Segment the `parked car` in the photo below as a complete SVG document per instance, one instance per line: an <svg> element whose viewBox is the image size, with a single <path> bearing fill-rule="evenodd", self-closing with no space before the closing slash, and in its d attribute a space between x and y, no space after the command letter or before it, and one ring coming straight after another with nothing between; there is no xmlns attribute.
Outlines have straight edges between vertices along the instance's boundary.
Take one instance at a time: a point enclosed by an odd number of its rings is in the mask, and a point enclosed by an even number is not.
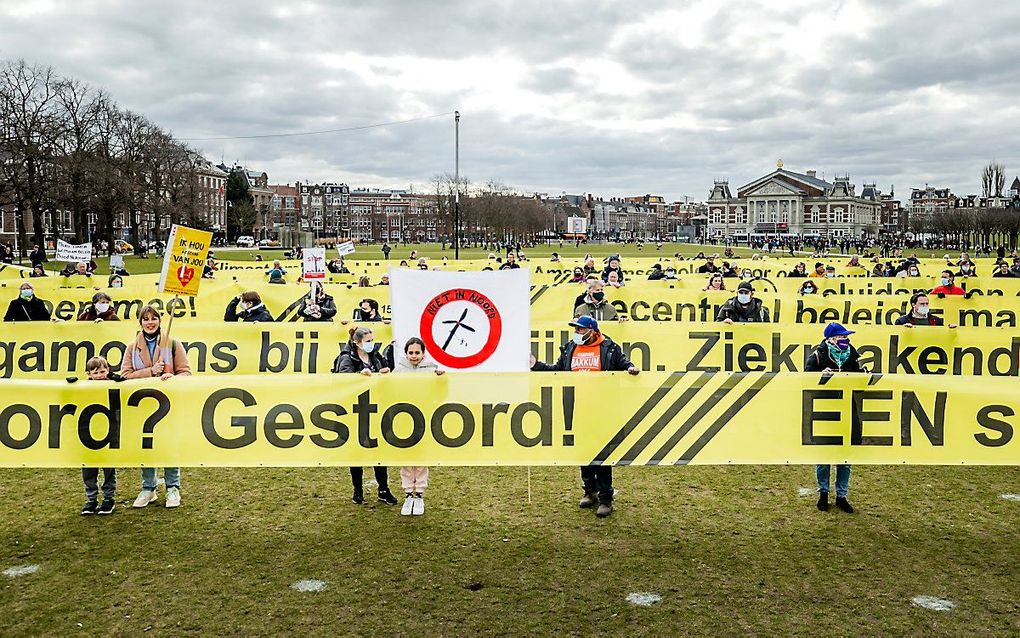
<svg viewBox="0 0 1020 638"><path fill-rule="evenodd" d="M134 251L133 245L123 240L118 239L114 242L116 250L122 253L130 253Z"/></svg>
<svg viewBox="0 0 1020 638"><path fill-rule="evenodd" d="M282 245L278 240L266 239L262 239L259 243L259 247L278 247Z"/></svg>
<svg viewBox="0 0 1020 638"><path fill-rule="evenodd" d="M255 246L255 242L254 237L250 236L240 236L237 238L236 245L239 247L246 247L250 248Z"/></svg>

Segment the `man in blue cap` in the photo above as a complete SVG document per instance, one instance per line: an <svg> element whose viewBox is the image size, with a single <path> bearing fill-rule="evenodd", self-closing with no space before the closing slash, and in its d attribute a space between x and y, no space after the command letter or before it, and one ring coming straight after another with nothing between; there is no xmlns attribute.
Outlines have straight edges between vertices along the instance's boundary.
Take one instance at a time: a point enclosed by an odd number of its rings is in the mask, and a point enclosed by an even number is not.
<svg viewBox="0 0 1020 638"><path fill-rule="evenodd" d="M827 325L823 334L823 340L807 357L804 367L804 372L868 372L860 365L858 352L850 342L850 336L854 333L839 323L833 322ZM836 499L835 504L838 509L847 513L853 513L854 509L847 499L851 469L851 464L836 465ZM820 511L828 511L829 507L828 499L830 482L831 465L816 465L816 474L819 496L817 506Z"/></svg>
<svg viewBox="0 0 1020 638"><path fill-rule="evenodd" d="M562 346L560 358L553 365L537 361L534 355L530 356L531 370L536 371L623 371L636 376L640 370L623 354L621 347L599 331L598 322L590 316L582 315L568 323L575 331L571 341ZM613 512L612 465L590 465L580 468L584 494L579 504L580 508L589 509L598 505L596 515L601 518L608 517Z"/></svg>

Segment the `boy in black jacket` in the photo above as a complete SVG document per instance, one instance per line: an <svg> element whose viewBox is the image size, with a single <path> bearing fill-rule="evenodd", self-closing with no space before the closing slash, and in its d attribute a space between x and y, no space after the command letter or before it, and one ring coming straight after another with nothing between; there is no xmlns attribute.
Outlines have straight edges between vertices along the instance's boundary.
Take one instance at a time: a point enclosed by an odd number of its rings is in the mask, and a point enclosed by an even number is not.
<svg viewBox="0 0 1020 638"><path fill-rule="evenodd" d="M103 474L103 482L102 487L103 497L102 504L97 503L99 490L98 481L99 468L82 468L82 477L85 489L87 500L80 513L84 516L93 514L108 515L113 512L115 504L116 468L102 468ZM89 380L112 381L123 381L121 376L111 372L106 358L100 356L96 356L89 359L86 364L86 370Z"/></svg>

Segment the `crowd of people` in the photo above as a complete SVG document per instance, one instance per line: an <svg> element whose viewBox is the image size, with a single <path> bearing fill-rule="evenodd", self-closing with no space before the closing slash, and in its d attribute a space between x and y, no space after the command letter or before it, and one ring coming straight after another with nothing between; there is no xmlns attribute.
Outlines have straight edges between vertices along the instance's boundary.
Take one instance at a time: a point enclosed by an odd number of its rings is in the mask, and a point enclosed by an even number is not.
<svg viewBox="0 0 1020 638"><path fill-rule="evenodd" d="M555 362L542 362L531 356L532 371L624 371L635 376L640 371L602 328L610 322L627 320L615 308L606 292L626 286L627 278L620 255L610 255L599 263L589 254L580 266L574 268L568 281L584 287L574 300L568 324L574 331ZM382 314L378 300L365 296L342 323L354 322L348 340L332 365L333 374L444 373L427 356L422 340L415 337L402 344L390 343L380 348L370 323L390 321ZM115 381L156 377L164 381L192 374L187 354L181 342L163 335L161 310L145 305L138 317L138 331L127 346L118 374L103 357L92 357L86 364L87 379ZM714 319L725 324L770 322L769 310L755 294L755 278L749 268L740 268L734 259L705 254L696 272L706 277L704 291L730 291L727 280L736 280L732 296L722 303ZM956 279L976 276L978 268L965 251L956 259L947 258L937 287L911 295L909 310L894 323L905 328L945 325L942 319L930 313L930 296L964 295ZM807 356L803 370L821 372L864 372L852 340L853 331L836 322L825 325L820 343ZM580 508L593 509L599 518L613 514L614 487L612 465L582 466ZM114 511L117 475L114 468L86 468L81 473L87 500L80 514L108 514ZM18 296L9 302L3 321L51 321L50 304L38 297L30 280L19 285ZM248 290L231 299L224 310L225 322L271 322L276 320L257 290ZM319 284L312 281L296 312L303 321L328 322L338 319L335 299ZM424 514L424 496L429 476L428 467L404 467L399 471L405 498L400 513L411 516ZM915 255L900 257L898 262L850 257L843 267L871 269L874 276L899 277L922 277L921 261ZM806 262L797 263L785 276L805 279L797 291L804 296L818 293L818 279L834 277L836 268L830 261L816 261L810 271ZM118 321L110 291L97 291L76 320L89 322ZM141 489L132 506L142 509L158 500L156 468L141 469ZM855 511L848 501L851 466L836 465L835 506L846 513ZM164 468L165 506L174 509L181 504L181 468ZM399 502L390 489L388 468L377 465L374 469L378 501L394 506ZM831 467L819 464L815 470L820 511L829 509ZM998 257L991 276L1020 277L1020 256ZM68 278L97 276L95 262L70 263L61 274ZM364 503L363 468L351 467L352 503ZM676 266L652 264L646 279L653 281L677 279ZM265 272L269 284L286 283L287 271L277 260ZM519 268L516 251L509 251L499 270ZM428 269L428 262L414 254L400 264ZM122 287L125 271L109 275L108 288ZM340 258L328 264L330 272L350 273ZM214 259L205 265L211 277L217 271ZM362 277L358 286L370 286L368 277ZM388 285L388 277L384 275L378 285Z"/></svg>

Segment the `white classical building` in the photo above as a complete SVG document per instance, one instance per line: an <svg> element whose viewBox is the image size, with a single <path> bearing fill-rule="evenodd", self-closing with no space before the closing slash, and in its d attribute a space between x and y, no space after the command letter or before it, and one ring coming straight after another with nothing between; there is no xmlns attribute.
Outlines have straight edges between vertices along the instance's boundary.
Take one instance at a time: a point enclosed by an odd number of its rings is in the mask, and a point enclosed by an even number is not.
<svg viewBox="0 0 1020 638"><path fill-rule="evenodd" d="M784 169L780 160L776 170L739 188L735 198L732 194L727 181L716 181L707 203L708 211L707 233L709 237L758 234L836 237L859 237L865 234L875 235L881 225L881 195L874 185L866 185L860 197L855 194L856 186L849 181L849 176L838 177L831 183L818 178L813 170L803 174Z"/></svg>

